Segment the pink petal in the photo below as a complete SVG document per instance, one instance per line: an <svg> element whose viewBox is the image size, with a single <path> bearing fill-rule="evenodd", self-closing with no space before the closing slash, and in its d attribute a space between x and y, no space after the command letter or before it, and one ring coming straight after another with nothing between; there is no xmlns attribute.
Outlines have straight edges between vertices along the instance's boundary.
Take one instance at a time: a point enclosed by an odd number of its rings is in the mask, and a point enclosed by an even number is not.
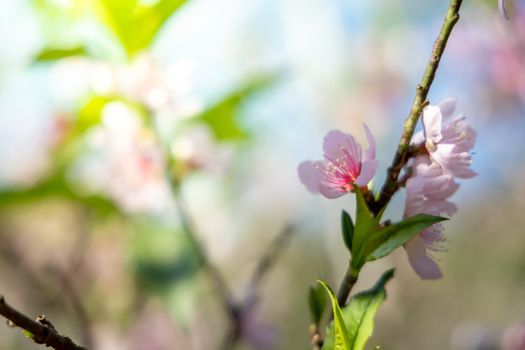
<svg viewBox="0 0 525 350"><path fill-rule="evenodd" d="M478 175L470 167L472 159L470 154L466 152L455 152L455 144L439 144L435 150L431 154L431 158L442 167L443 173L452 175L452 176L460 178L470 178Z"/></svg>
<svg viewBox="0 0 525 350"><path fill-rule="evenodd" d="M311 161L303 161L298 167L298 174L301 181L311 193L315 194L319 193L318 189L320 184L320 175L318 169L316 169Z"/></svg>
<svg viewBox="0 0 525 350"><path fill-rule="evenodd" d="M443 200L449 197L456 192L459 186L454 180L452 176L448 175L442 175L427 179L424 186L424 193L427 198L432 199L439 199Z"/></svg>
<svg viewBox="0 0 525 350"><path fill-rule="evenodd" d="M322 184L321 179L321 175L318 169L314 166L313 162L309 161L304 161L299 165L298 170L298 174L301 181L309 191L313 194L321 194L327 198L331 199L340 197L346 193L344 192L337 191Z"/></svg>
<svg viewBox="0 0 525 350"><path fill-rule="evenodd" d="M377 160L373 159L362 162L360 175L358 177L355 182L357 186L362 187L362 186L366 186L374 176L377 169L378 164Z"/></svg>
<svg viewBox="0 0 525 350"><path fill-rule="evenodd" d="M430 105L425 107L423 111L423 122L425 135L427 139L431 139L434 143L438 143L442 137L441 131L442 123L442 116L440 108L437 106Z"/></svg>
<svg viewBox="0 0 525 350"><path fill-rule="evenodd" d="M376 155L376 141L374 136L366 124L362 124L364 125L365 132L367 139L369 147L365 152L364 157L364 161L375 159Z"/></svg>
<svg viewBox="0 0 525 350"><path fill-rule="evenodd" d="M457 99L455 98L448 98L437 104L440 109L443 121L444 125L448 120L452 118L453 115L457 105Z"/></svg>
<svg viewBox="0 0 525 350"><path fill-rule="evenodd" d="M407 180L406 187L406 198L405 202L404 219L422 212L421 211L424 201L424 197L422 191L424 184L424 179L421 177L412 177Z"/></svg>
<svg viewBox="0 0 525 350"><path fill-rule="evenodd" d="M442 277L442 274L438 266L434 260L428 256L426 248L424 241L420 236L417 236L405 244L405 247L409 261L412 267L421 279L438 279Z"/></svg>
<svg viewBox="0 0 525 350"><path fill-rule="evenodd" d="M361 148L359 144L355 141L354 137L348 134L343 133L337 130L333 130L328 132L324 139L323 146L324 155L326 159L332 160L338 158L342 153L342 149L345 149L356 162L357 163L361 163Z"/></svg>
<svg viewBox="0 0 525 350"><path fill-rule="evenodd" d="M346 194L347 192L338 191L326 186L321 183L318 190L320 194L329 199L333 199L338 198Z"/></svg>
<svg viewBox="0 0 525 350"><path fill-rule="evenodd" d="M443 200L428 200L423 203L421 210L421 213L432 215L446 215L450 216L454 214L457 210L456 205L450 202Z"/></svg>

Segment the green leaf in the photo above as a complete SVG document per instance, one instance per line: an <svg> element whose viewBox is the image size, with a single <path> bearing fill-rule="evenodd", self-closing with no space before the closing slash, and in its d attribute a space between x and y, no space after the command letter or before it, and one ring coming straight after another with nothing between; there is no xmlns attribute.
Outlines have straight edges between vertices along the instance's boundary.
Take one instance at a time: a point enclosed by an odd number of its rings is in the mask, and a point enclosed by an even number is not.
<svg viewBox="0 0 525 350"><path fill-rule="evenodd" d="M365 262L366 260L366 254L364 254L365 244L372 236L373 232L377 230L378 225L386 207L383 208L374 218L360 190L356 186L355 190L356 194L356 222L354 227L352 243L352 261L351 259L352 266L355 270L359 271Z"/></svg>
<svg viewBox="0 0 525 350"><path fill-rule="evenodd" d="M161 0L151 6L142 6L139 11L138 20L141 26L139 30L137 30L134 40L134 45L130 48L137 51L149 47L163 26L172 15L189 0Z"/></svg>
<svg viewBox="0 0 525 350"><path fill-rule="evenodd" d="M331 301L334 317L334 321L332 322L335 326L335 331L332 331L330 340L334 346L325 349L333 350L351 350L351 343L347 328L340 308L337 299L334 294L331 288L324 281L318 280L317 282L321 284L324 288L328 294ZM327 334L327 340L328 342L330 334ZM323 350L325 347L323 345Z"/></svg>
<svg viewBox="0 0 525 350"><path fill-rule="evenodd" d="M46 62L53 61L69 57L76 56L87 56L88 54L86 49L82 45L77 47L67 48L47 48L42 51L35 56L34 61L35 63L42 62Z"/></svg>
<svg viewBox="0 0 525 350"><path fill-rule="evenodd" d="M345 210L342 210L341 217L342 234L344 243L349 251L352 251L352 243L354 227L351 217Z"/></svg>
<svg viewBox="0 0 525 350"><path fill-rule="evenodd" d="M160 0L152 5L143 5L137 0L99 0L99 16L103 22L115 35L129 57L149 47L156 37L162 27L173 14L177 12L188 0Z"/></svg>
<svg viewBox="0 0 525 350"><path fill-rule="evenodd" d="M309 290L308 301L313 324L318 325L321 319L326 306L327 301L325 292L323 291L323 287L319 284L314 285L316 286L311 286Z"/></svg>
<svg viewBox="0 0 525 350"><path fill-rule="evenodd" d="M389 254L396 249L406 243L416 235L426 228L434 224L435 224L448 219L442 217L423 214L418 214L400 222L386 227L375 234L375 237L368 242L368 249L371 253L367 255L367 261L375 260L383 257Z"/></svg>
<svg viewBox="0 0 525 350"><path fill-rule="evenodd" d="M357 294L351 298L349 304L342 311L344 321L347 327L348 335L350 339L350 350L364 350L367 341L372 334L374 325L374 319L378 309L381 304L386 298L385 284L394 276L394 269L390 269L383 274L375 285L375 286L368 290ZM323 346L323 350L330 350L334 349L333 336L333 323L331 323L328 328L326 340Z"/></svg>
<svg viewBox="0 0 525 350"><path fill-rule="evenodd" d="M222 141L240 139L244 139L248 137L247 132L240 127L238 120L240 113L245 101L270 85L277 80L274 75L268 75L262 77L256 78L246 85L237 90L232 92L210 107L198 116L195 120L206 123L211 129L217 140Z"/></svg>

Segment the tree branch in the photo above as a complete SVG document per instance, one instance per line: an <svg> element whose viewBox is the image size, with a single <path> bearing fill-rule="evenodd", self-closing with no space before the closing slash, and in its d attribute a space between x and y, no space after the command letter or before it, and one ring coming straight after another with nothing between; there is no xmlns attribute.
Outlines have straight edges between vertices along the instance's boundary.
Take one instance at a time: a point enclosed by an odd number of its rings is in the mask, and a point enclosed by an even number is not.
<svg viewBox="0 0 525 350"><path fill-rule="evenodd" d="M427 97L452 30L459 19L459 11L463 0L451 0L445 19L438 37L435 41L431 55L421 82L417 87L416 94L410 113L404 123L403 132L392 163L387 172L387 177L379 195L378 199L372 206L372 211L376 214L388 203L399 187L397 180L400 172L408 160L408 153L412 137L421 113L424 107L428 104Z"/></svg>
<svg viewBox="0 0 525 350"><path fill-rule="evenodd" d="M87 350L86 348L76 345L69 337L61 335L57 332L54 326L47 320L45 316L41 315L34 321L28 317L16 310L6 303L4 298L0 295L0 315L4 316L9 322L25 330L31 334L31 339L38 344L43 344L56 350Z"/></svg>

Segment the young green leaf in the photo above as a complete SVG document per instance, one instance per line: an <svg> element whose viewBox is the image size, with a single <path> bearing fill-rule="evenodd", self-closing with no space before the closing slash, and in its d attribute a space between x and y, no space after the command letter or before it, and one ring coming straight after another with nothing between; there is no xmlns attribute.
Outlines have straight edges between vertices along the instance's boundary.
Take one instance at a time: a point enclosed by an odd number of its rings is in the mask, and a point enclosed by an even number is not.
<svg viewBox="0 0 525 350"><path fill-rule="evenodd" d="M366 247L365 245L370 238L377 229L381 218L385 209L384 207L374 218L361 192L358 188L355 188L356 196L356 221L353 232L352 247L352 258L351 262L352 266L355 270L359 271L366 261L367 256L364 251Z"/></svg>
<svg viewBox="0 0 525 350"><path fill-rule="evenodd" d="M321 319L326 306L327 298L322 286L319 284L314 285L316 286L311 286L309 290L308 300L312 321L316 325L318 325Z"/></svg>
<svg viewBox="0 0 525 350"><path fill-rule="evenodd" d="M249 83L232 92L200 114L198 117L193 119L195 121L203 122L209 126L217 140L222 141L245 139L249 136L240 126L238 120L239 115L244 102L249 98L266 88L276 81L277 77L273 74L256 78Z"/></svg>
<svg viewBox="0 0 525 350"><path fill-rule="evenodd" d="M344 242L349 251L352 251L352 243L354 227L353 222L350 215L344 210L342 210L341 217L342 234Z"/></svg>
<svg viewBox="0 0 525 350"><path fill-rule="evenodd" d="M447 220L446 218L424 214L418 214L400 222L386 227L375 234L375 237L367 242L367 261L375 260L383 257L389 254L396 249L407 242L424 229L432 225L442 221Z"/></svg>
<svg viewBox="0 0 525 350"><path fill-rule="evenodd" d="M359 260L358 256L357 256L370 232L374 227L374 221L371 213L368 207L360 190L356 187L355 191L356 195L356 219L354 228L353 232L352 247L352 262L355 263Z"/></svg>
<svg viewBox="0 0 525 350"><path fill-rule="evenodd" d="M76 47L66 48L49 48L45 49L36 55L34 59L34 63L55 61L61 59L69 57L78 56L87 56L88 54L86 49L81 46Z"/></svg>
<svg viewBox="0 0 525 350"><path fill-rule="evenodd" d="M173 14L177 12L188 0L159 0L153 5L144 5L138 0L98 0L98 13L105 26L113 32L128 56L131 57L141 51L150 46L162 27Z"/></svg>
<svg viewBox="0 0 525 350"><path fill-rule="evenodd" d="M346 325L350 342L350 350L363 350L369 337L373 334L374 318L380 305L386 298L385 284L394 276L394 269L390 269L383 274L375 285L375 286L368 290L355 295L350 300L349 304L342 311L343 319ZM333 323L331 323L328 328L326 339L322 350L330 350L334 349L333 337L334 331Z"/></svg>
<svg viewBox="0 0 525 350"><path fill-rule="evenodd" d="M330 350L352 350L351 343L346 325L345 324L341 310L337 300L331 288L324 281L318 280L317 282L321 284L324 288L329 296L332 304L334 319L333 323L335 328L331 334L331 341L333 346L329 348L325 348L323 345L323 350L329 349ZM327 335L327 341L328 339L328 333Z"/></svg>

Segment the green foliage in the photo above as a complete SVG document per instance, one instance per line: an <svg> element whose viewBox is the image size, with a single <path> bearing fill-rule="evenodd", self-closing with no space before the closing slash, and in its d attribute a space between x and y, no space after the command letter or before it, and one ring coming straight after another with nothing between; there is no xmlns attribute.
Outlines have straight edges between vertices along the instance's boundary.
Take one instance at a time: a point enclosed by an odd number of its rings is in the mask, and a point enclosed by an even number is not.
<svg viewBox="0 0 525 350"><path fill-rule="evenodd" d="M46 48L36 55L34 59L34 63L43 62L55 61L57 60L69 57L78 56L87 56L88 54L86 49L82 46L76 46L78 47L64 48Z"/></svg>
<svg viewBox="0 0 525 350"><path fill-rule="evenodd" d="M359 271L366 262L382 258L407 242L424 229L430 226L447 219L441 217L423 214L419 214L394 224L383 227L379 223L385 208L373 217L360 191L356 189L356 215L357 219L355 225L352 243L352 258L351 263L354 270Z"/></svg>
<svg viewBox="0 0 525 350"><path fill-rule="evenodd" d="M369 209L363 196L360 190L356 188L356 221L353 234L352 247L352 266L354 270L359 271L367 259L363 252L366 243L373 235L373 234L377 229L382 216L383 210L374 217Z"/></svg>
<svg viewBox="0 0 525 350"><path fill-rule="evenodd" d="M385 272L371 289L357 294L351 298L348 306L342 309L342 316L347 331L348 337L350 341L348 349L353 350L364 350L367 341L372 334L374 325L374 319L380 305L386 298L385 284L394 276L394 268ZM334 325L333 321L328 327L327 335L323 346L323 350L329 350L338 349L334 343Z"/></svg>
<svg viewBox="0 0 525 350"><path fill-rule="evenodd" d="M98 5L99 14L104 23L116 36L126 53L130 57L150 46L160 30L170 17L185 4L188 0L160 0L152 5L142 5L139 0L98 0Z"/></svg>
<svg viewBox="0 0 525 350"><path fill-rule="evenodd" d="M238 120L238 116L243 105L246 100L262 90L270 86L277 78L272 75L267 75L252 80L251 82L232 92L210 107L198 116L196 120L206 123L212 130L217 140L222 141L240 139L245 139L248 135L239 125Z"/></svg>
<svg viewBox="0 0 525 350"><path fill-rule="evenodd" d="M29 203L40 200L51 198L57 198L69 201L92 209L94 213L100 216L115 215L121 215L120 210L109 200L100 196L94 195L83 195L74 190L68 182L63 171L58 169L52 174L32 187L20 189L13 188L0 191L0 207Z"/></svg>
<svg viewBox="0 0 525 350"><path fill-rule="evenodd" d="M346 246L349 251L352 251L352 245L354 226L350 215L344 210L342 210L341 217L341 223L343 240Z"/></svg>
<svg viewBox="0 0 525 350"><path fill-rule="evenodd" d="M332 330L331 334L327 334L327 341L330 335L331 342L331 347L328 348L323 345L323 349L334 350L352 350L351 344L351 340L349 336L348 328L346 327L342 312L338 303L337 299L334 294L331 288L323 281L318 280L317 282L321 284L324 288L328 294L331 301L333 312L334 318Z"/></svg>
<svg viewBox="0 0 525 350"><path fill-rule="evenodd" d="M319 284L314 285L316 286L311 286L309 290L308 301L313 324L318 325L321 319L326 306L327 301L325 292L323 291L323 287Z"/></svg>
<svg viewBox="0 0 525 350"><path fill-rule="evenodd" d="M406 243L421 231L430 226L447 219L442 217L423 214L418 214L400 222L386 227L374 235L378 238L375 242L381 242L377 248L375 244L371 244L369 249L374 251L368 255L367 260L370 261L381 258L389 254L396 249Z"/></svg>

